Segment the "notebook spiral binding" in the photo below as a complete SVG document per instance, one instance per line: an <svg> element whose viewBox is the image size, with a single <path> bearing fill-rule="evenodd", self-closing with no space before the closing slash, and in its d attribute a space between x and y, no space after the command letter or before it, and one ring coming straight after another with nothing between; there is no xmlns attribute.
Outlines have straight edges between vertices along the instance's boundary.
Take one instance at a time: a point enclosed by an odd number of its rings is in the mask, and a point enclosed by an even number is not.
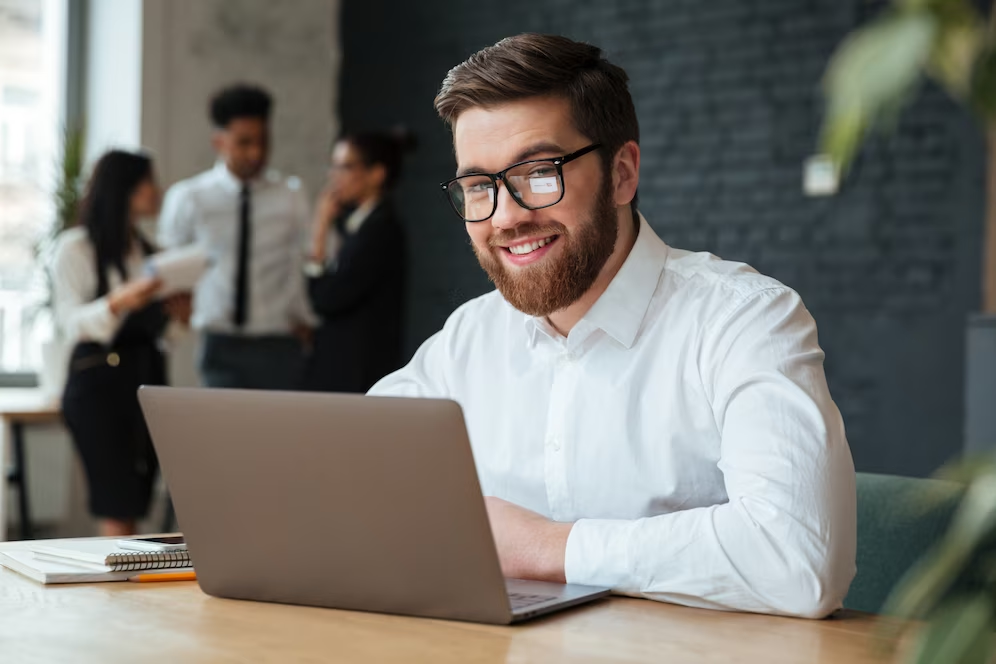
<svg viewBox="0 0 996 664"><path fill-rule="evenodd" d="M139 571L187 567L191 565L188 551L175 551L173 552L138 553L116 553L108 555L108 565L115 571Z"/></svg>

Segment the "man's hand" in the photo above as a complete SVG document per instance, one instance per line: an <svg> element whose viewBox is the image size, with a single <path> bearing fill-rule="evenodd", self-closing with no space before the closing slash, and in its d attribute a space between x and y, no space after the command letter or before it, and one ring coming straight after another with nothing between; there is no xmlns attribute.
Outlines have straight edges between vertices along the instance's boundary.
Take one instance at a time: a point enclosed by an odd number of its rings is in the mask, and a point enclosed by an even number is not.
<svg viewBox="0 0 996 664"><path fill-rule="evenodd" d="M297 338L306 353L311 351L313 343L314 330L311 326L305 323L296 323L292 329L292 335Z"/></svg>
<svg viewBox="0 0 996 664"><path fill-rule="evenodd" d="M164 305L168 316L184 325L189 325L192 312L192 297L190 292L183 292L174 294L165 298Z"/></svg>
<svg viewBox="0 0 996 664"><path fill-rule="evenodd" d="M316 202L315 211L312 224L312 244L308 259L318 262L324 262L327 256L326 248L327 237L333 222L342 212L343 206L338 189L334 182L330 182L321 192Z"/></svg>
<svg viewBox="0 0 996 664"><path fill-rule="evenodd" d="M573 524L551 521L538 514L496 497L486 497L485 501L491 526L504 576L511 578L530 579L562 583L566 582L564 563L567 541Z"/></svg>
<svg viewBox="0 0 996 664"><path fill-rule="evenodd" d="M315 219L316 223L324 224L326 231L331 222L342 213L344 206L339 184L331 177L320 193L316 201L315 210Z"/></svg>
<svg viewBox="0 0 996 664"><path fill-rule="evenodd" d="M145 276L121 284L112 290L107 296L108 307L113 315L120 316L142 308L152 300L162 285L162 281L157 277Z"/></svg>

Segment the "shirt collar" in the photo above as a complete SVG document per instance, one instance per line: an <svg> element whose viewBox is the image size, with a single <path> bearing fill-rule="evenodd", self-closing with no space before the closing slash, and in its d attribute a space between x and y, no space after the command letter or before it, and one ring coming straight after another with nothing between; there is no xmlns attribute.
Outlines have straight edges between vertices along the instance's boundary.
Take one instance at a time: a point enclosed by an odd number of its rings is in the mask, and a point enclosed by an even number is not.
<svg viewBox="0 0 996 664"><path fill-rule="evenodd" d="M379 199L375 199L367 201L354 210L345 221L345 229L348 234L355 234L360 228L379 203Z"/></svg>
<svg viewBox="0 0 996 664"><path fill-rule="evenodd" d="M229 170L223 160L220 159L216 161L212 170L216 179L225 189L234 192L240 192L244 183ZM269 169L265 169L262 173L248 182L251 191L255 191L265 184L274 180L276 176L275 172Z"/></svg>
<svg viewBox="0 0 996 664"><path fill-rule="evenodd" d="M669 248L655 233L641 213L637 239L628 256L606 290L572 330L586 337L585 330L600 329L628 349L632 347L645 317L667 261ZM526 316L525 321L527 334L530 347L535 346L538 334L544 334L553 338L559 336L545 318Z"/></svg>

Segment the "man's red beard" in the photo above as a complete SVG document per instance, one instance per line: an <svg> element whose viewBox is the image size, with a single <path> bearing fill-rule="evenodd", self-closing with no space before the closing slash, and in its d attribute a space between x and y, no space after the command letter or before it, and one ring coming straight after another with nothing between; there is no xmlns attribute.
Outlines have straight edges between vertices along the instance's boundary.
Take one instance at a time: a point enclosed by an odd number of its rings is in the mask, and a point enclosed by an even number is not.
<svg viewBox="0 0 996 664"><path fill-rule="evenodd" d="M571 231L557 221L541 224L523 224L511 229L501 231L489 239L489 247L485 250L472 245L480 264L506 300L517 309L529 315L543 317L566 308L580 299L592 286L614 249L618 233L616 208L612 199L611 178L605 178L598 196L587 217ZM524 237L540 238L556 236L555 243L561 245L558 256L541 258L536 264L515 268L509 267L499 253L508 251L504 246Z"/></svg>

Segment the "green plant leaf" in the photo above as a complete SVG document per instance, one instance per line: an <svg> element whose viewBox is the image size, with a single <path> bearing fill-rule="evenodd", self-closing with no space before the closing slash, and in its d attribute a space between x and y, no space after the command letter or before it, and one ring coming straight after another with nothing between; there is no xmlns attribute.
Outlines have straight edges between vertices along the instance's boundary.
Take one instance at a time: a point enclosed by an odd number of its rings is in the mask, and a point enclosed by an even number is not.
<svg viewBox="0 0 996 664"><path fill-rule="evenodd" d="M939 546L929 552L910 568L890 595L882 609L883 613L911 620L922 619L934 609L961 573L971 554L959 541L952 542L947 536Z"/></svg>
<svg viewBox="0 0 996 664"><path fill-rule="evenodd" d="M825 79L827 91L832 100L839 101L844 108L857 105L873 110L904 95L917 80L931 52L937 29L936 21L932 13L924 11L892 11L851 35L845 40L831 59Z"/></svg>
<svg viewBox="0 0 996 664"><path fill-rule="evenodd" d="M934 473L934 477L945 480L967 484L983 474L996 475L996 456L992 453L974 453L963 456L952 462L947 463Z"/></svg>
<svg viewBox="0 0 996 664"><path fill-rule="evenodd" d="M992 534L996 523L996 475L986 474L978 477L970 485L953 518L951 526L941 541L910 569L890 595L882 612L910 619L920 619L925 617L939 605L944 595L963 571L980 543Z"/></svg>
<svg viewBox="0 0 996 664"><path fill-rule="evenodd" d="M991 534L996 526L996 473L990 472L975 477L970 484L954 518L949 534L950 539L961 539L964 544L973 546L977 545L985 538Z"/></svg>
<svg viewBox="0 0 996 664"><path fill-rule="evenodd" d="M947 3L936 10L938 31L927 65L929 75L943 86L953 98L966 101L971 94L973 75L977 63L985 45L986 30L984 22L976 10L963 1Z"/></svg>
<svg viewBox="0 0 996 664"><path fill-rule="evenodd" d="M996 50L989 46L980 56L971 71L970 88L969 92L970 102L973 108L977 112L985 119L991 119L996 117Z"/></svg>
<svg viewBox="0 0 996 664"><path fill-rule="evenodd" d="M52 232L53 236L72 225L75 221L81 193L80 189L85 156L85 135L81 125L64 128L61 150L56 167L57 177L54 194L56 205L56 218Z"/></svg>
<svg viewBox="0 0 996 664"><path fill-rule="evenodd" d="M913 653L909 660L910 664L987 664L992 653L992 631L995 617L993 602L987 593L981 592L976 594L952 597L936 610L929 624L923 628L918 636Z"/></svg>
<svg viewBox="0 0 996 664"><path fill-rule="evenodd" d="M895 114L912 93L915 85L921 77L932 51L938 28L933 12L919 8L889 11L865 27L854 32L840 45L830 61L824 77L824 90L828 100L828 111L821 137L822 151L830 155L843 171L848 167L865 132Z"/></svg>
<svg viewBox="0 0 996 664"><path fill-rule="evenodd" d="M870 122L870 118L860 106L854 106L846 109L835 109L825 122L822 132L820 152L829 155L832 161L838 168L838 172L844 172L851 162L861 143Z"/></svg>

